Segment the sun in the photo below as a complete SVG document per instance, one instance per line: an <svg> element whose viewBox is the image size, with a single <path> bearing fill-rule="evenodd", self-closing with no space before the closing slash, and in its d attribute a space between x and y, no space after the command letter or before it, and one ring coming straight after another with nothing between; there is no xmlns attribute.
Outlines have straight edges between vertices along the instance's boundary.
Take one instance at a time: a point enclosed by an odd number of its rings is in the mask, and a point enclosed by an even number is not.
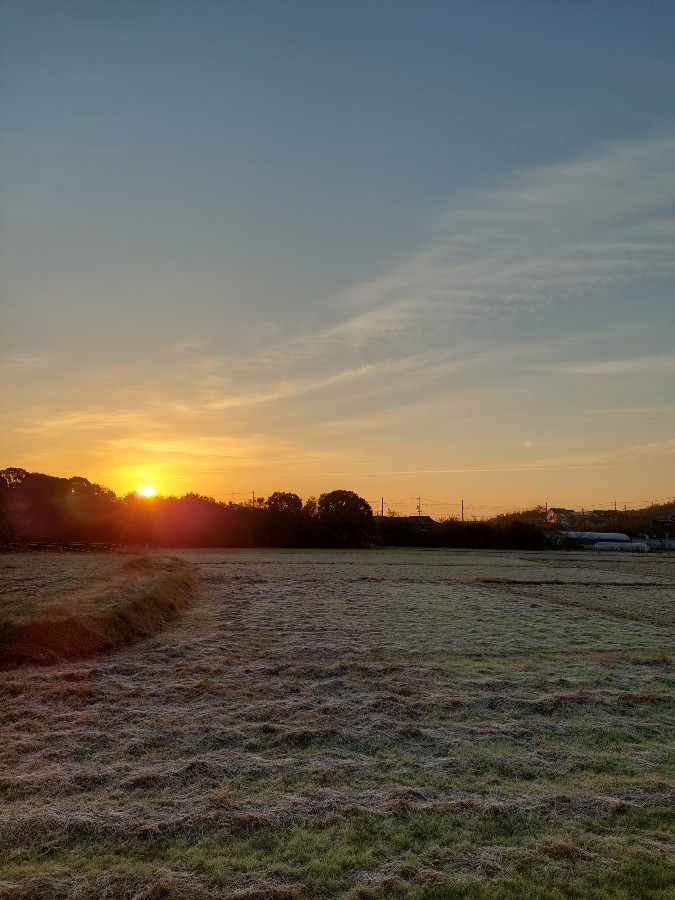
<svg viewBox="0 0 675 900"><path fill-rule="evenodd" d="M155 496L156 492L155 488L151 485L146 485L135 490L137 495L143 497L151 497Z"/></svg>

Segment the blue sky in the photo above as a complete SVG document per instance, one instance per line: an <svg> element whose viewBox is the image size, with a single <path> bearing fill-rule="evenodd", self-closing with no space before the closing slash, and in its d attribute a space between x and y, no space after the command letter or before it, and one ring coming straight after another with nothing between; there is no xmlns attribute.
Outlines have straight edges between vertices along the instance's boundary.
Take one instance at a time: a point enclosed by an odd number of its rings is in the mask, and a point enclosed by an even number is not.
<svg viewBox="0 0 675 900"><path fill-rule="evenodd" d="M0 233L5 464L99 480L121 493L149 480L165 492L197 490L223 499L284 488L305 495L343 486L406 512L421 494L429 511L452 513L461 497L479 513L509 506L637 504L673 496L674 421L675 6L671 3L323 2L58 2L6 0L0 8L0 122L2 138Z"/></svg>

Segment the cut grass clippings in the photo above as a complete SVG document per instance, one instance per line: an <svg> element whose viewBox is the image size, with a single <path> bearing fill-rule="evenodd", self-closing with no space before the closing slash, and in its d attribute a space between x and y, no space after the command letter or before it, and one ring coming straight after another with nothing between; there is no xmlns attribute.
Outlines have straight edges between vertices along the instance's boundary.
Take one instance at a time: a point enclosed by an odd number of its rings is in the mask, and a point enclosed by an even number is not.
<svg viewBox="0 0 675 900"><path fill-rule="evenodd" d="M117 649L136 640L152 635L165 626L186 604L195 579L185 562L178 558L136 557L125 562L110 580L78 587L42 606L32 603L32 610L26 615L19 600L0 608L0 668L30 665L46 665L69 660L84 659ZM68 558L60 557L66 566Z"/></svg>

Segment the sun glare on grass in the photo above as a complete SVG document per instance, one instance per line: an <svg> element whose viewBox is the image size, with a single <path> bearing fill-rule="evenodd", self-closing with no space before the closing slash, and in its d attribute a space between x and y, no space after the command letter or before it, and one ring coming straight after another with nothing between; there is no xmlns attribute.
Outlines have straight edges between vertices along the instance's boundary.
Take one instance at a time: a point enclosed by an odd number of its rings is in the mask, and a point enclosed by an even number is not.
<svg viewBox="0 0 675 900"><path fill-rule="evenodd" d="M155 488L151 485L145 485L137 489L136 494L142 497L153 497L156 493Z"/></svg>

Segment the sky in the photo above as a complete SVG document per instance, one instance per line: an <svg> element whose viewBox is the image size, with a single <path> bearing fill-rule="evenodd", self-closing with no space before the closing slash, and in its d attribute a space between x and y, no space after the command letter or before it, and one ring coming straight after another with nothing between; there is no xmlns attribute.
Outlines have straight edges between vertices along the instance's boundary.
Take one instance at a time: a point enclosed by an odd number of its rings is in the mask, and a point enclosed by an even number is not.
<svg viewBox="0 0 675 900"><path fill-rule="evenodd" d="M675 6L672 2L355 0L4 0L0 4L0 351L2 366L1 466L90 478L122 495L148 483L167 496L194 491L228 502L285 489L306 497L339 488L357 491L377 509L423 514L483 516L539 504L579 508L637 507L675 496Z"/></svg>

